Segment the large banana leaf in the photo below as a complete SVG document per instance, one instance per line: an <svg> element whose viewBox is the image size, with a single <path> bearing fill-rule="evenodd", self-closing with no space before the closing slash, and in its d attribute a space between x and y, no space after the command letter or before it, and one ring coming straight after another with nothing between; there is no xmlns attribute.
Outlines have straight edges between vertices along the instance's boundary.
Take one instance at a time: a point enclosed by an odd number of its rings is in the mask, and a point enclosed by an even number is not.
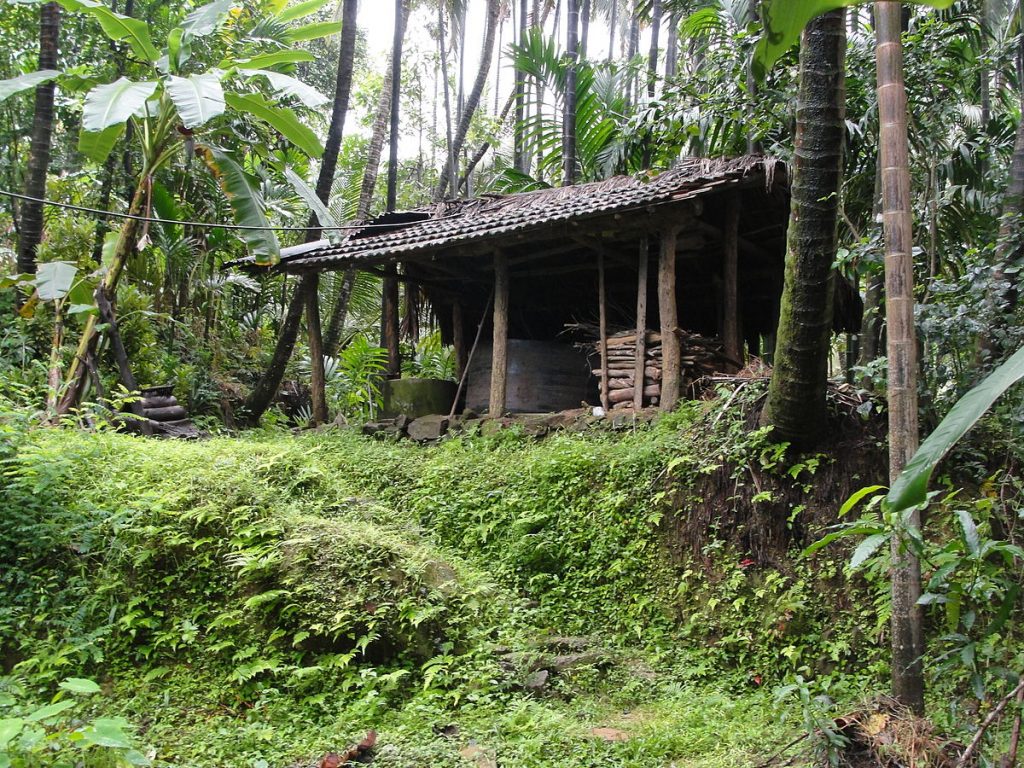
<svg viewBox="0 0 1024 768"><path fill-rule="evenodd" d="M52 301L63 299L71 289L78 271L76 265L70 262L62 261L44 262L38 265L35 281L36 288L40 301Z"/></svg>
<svg viewBox="0 0 1024 768"><path fill-rule="evenodd" d="M260 95L252 94L225 93L225 99L234 110L249 114L271 126L309 156L319 158L323 152L323 148L314 132L300 121L292 110L274 106Z"/></svg>
<svg viewBox="0 0 1024 768"><path fill-rule="evenodd" d="M282 22L288 22L303 18L313 14L320 10L327 2L327 0L306 0L288 8L277 14L277 19Z"/></svg>
<svg viewBox="0 0 1024 768"><path fill-rule="evenodd" d="M88 158L102 164L107 158L112 150L114 145L124 131L124 123L122 122L98 132L84 130L80 131L78 147L79 151Z"/></svg>
<svg viewBox="0 0 1024 768"><path fill-rule="evenodd" d="M763 0L762 7L764 31L755 49L753 57L753 69L756 76L761 79L787 51L798 43L802 31L809 21L826 12L844 7L867 4L869 0ZM954 0L906 0L912 3L941 9L950 7Z"/></svg>
<svg viewBox="0 0 1024 768"><path fill-rule="evenodd" d="M165 90L174 104L185 128L192 129L202 125L225 111L224 94L218 74L206 73L189 76L185 78L170 76L165 79Z"/></svg>
<svg viewBox="0 0 1024 768"><path fill-rule="evenodd" d="M59 72L55 70L39 70L39 71L23 74L16 77L0 81L0 102L20 92L31 89L41 84L54 79L59 76Z"/></svg>
<svg viewBox="0 0 1024 768"><path fill-rule="evenodd" d="M288 167L285 171L285 177L314 213L317 219L322 227L336 227L339 225L326 206L320 199L312 188L297 174ZM332 242L338 238L340 230L334 229L328 232L328 237Z"/></svg>
<svg viewBox="0 0 1024 768"><path fill-rule="evenodd" d="M221 67L235 66L241 69L261 69L281 64L285 64L314 61L315 57L310 52L303 50L283 50L270 53L256 55L250 58L236 61L226 60L221 62Z"/></svg>
<svg viewBox="0 0 1024 768"><path fill-rule="evenodd" d="M341 22L318 22L296 28L288 31L284 36L287 41L292 43L312 40L339 34L341 30Z"/></svg>
<svg viewBox="0 0 1024 768"><path fill-rule="evenodd" d="M222 188L230 204L237 224L258 229L241 230L241 235L259 265L270 266L279 262L280 252L278 240L265 215L265 206L262 196L250 181L239 164L224 150L211 145L198 145L197 149Z"/></svg>
<svg viewBox="0 0 1024 768"><path fill-rule="evenodd" d="M891 510L898 512L925 502L929 480L937 464L956 443L984 414L1007 389L1024 378L1024 347L997 368L984 380L961 398L919 448L887 494L886 503Z"/></svg>
<svg viewBox="0 0 1024 768"><path fill-rule="evenodd" d="M331 100L314 88L291 76L267 70L258 69L252 72L252 76L262 76L267 79L278 97L291 96L296 98L306 106L315 109Z"/></svg>
<svg viewBox="0 0 1024 768"><path fill-rule="evenodd" d="M95 0L58 0L60 5L69 11L79 11L93 16L110 39L117 41L126 40L136 56L150 62L156 62L160 56L150 37L148 25L143 21L116 13Z"/></svg>
<svg viewBox="0 0 1024 768"><path fill-rule="evenodd" d="M86 97L83 110L83 130L91 132L100 132L110 127L123 123L131 117L145 115L145 103L156 91L158 83L150 81L142 82L132 82L121 76L116 82L98 86L90 91Z"/></svg>
<svg viewBox="0 0 1024 768"><path fill-rule="evenodd" d="M202 37L213 33L220 27L224 19L231 9L242 4L237 0L216 0L197 9L187 15L180 26L183 36L186 41L191 38Z"/></svg>

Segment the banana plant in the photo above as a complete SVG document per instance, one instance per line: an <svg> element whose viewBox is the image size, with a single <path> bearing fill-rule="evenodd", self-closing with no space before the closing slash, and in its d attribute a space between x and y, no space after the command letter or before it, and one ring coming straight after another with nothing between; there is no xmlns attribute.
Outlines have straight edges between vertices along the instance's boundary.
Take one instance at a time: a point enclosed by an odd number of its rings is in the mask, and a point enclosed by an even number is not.
<svg viewBox="0 0 1024 768"><path fill-rule="evenodd" d="M297 62L314 60L310 53L294 48L250 52L225 58L214 66L204 66L193 53L195 42L236 24L242 5L240 0L216 0L189 13L171 30L161 51L154 43L147 23L116 13L97 0L57 0L65 9L92 17L111 40L124 42L151 73L144 81L124 78L92 88L84 97L79 150L95 162L103 162L131 122L143 163L124 226L114 237L116 241L98 289L113 297L121 273L138 242L146 242L146 231L137 218L151 207L154 175L184 152L195 151L214 175L229 201L237 223L245 226L243 238L258 263L271 265L279 259L279 243L267 220L262 197L236 158L214 142L221 116L268 126L310 157L319 157L324 151L316 135L285 102L294 100L306 107L318 107L328 100L314 89L277 69ZM87 379L82 362L97 343L96 317L89 316L68 374L68 385L58 410L63 414L79 402ZM317 12L328 0L311 0L286 9L276 0L270 7L273 22L286 25ZM287 30L284 41L290 45L337 33L341 23L310 23ZM0 82L0 98L30 87L45 78L61 79L59 74L44 72Z"/></svg>

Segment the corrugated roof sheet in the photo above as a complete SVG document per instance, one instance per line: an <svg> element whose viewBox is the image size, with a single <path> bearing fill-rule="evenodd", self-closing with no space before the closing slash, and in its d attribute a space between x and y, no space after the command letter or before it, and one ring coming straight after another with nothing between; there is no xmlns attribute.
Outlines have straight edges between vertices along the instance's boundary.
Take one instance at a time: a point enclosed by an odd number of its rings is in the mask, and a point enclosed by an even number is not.
<svg viewBox="0 0 1024 768"><path fill-rule="evenodd" d="M752 176L765 176L766 185L771 185L778 160L749 156L727 160L684 158L672 169L653 176L619 176L598 182L505 195L489 195L475 199L444 201L420 208L413 212L428 215L424 220L388 225L381 219L368 221L366 229L350 230L342 242L282 258L278 269L329 269L334 265L356 264L360 261L411 257L419 253L519 232L543 225L640 208L697 197Z"/></svg>

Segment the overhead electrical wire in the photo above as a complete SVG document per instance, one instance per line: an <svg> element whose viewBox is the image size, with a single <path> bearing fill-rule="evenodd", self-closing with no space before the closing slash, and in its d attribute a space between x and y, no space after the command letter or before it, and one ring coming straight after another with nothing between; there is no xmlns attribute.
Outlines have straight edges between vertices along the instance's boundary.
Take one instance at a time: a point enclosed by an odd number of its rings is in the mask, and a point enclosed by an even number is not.
<svg viewBox="0 0 1024 768"><path fill-rule="evenodd" d="M50 206L108 217L133 220L143 222L204 228L250 231L254 230L267 231L304 232L310 230L363 230L373 228L392 228L421 223L420 219L415 221L371 224L325 226L318 224L311 226L267 226L228 224L170 219L109 211L67 203L63 203L4 190L0 190L0 194L11 198L39 203Z"/></svg>

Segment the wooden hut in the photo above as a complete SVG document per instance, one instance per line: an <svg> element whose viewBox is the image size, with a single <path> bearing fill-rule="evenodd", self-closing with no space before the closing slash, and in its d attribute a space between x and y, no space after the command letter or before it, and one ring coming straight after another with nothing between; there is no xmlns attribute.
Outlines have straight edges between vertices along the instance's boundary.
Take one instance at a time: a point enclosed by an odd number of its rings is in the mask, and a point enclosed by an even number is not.
<svg viewBox="0 0 1024 768"><path fill-rule="evenodd" d="M290 273L356 268L382 275L396 266L399 280L419 286L436 313L444 340L455 347L461 373L468 366L467 404L490 413L554 411L587 403L609 407L674 406L680 396L695 342L716 344L720 368L740 367L746 350L757 355L775 332L781 291L789 203L784 164L761 156L727 160L685 159L668 171L537 191L440 202L411 211L387 214L367 222L336 244L317 243L287 250L276 269ZM397 306L392 307L385 344L397 351ZM588 359L579 349L590 340L594 351Z"/></svg>

